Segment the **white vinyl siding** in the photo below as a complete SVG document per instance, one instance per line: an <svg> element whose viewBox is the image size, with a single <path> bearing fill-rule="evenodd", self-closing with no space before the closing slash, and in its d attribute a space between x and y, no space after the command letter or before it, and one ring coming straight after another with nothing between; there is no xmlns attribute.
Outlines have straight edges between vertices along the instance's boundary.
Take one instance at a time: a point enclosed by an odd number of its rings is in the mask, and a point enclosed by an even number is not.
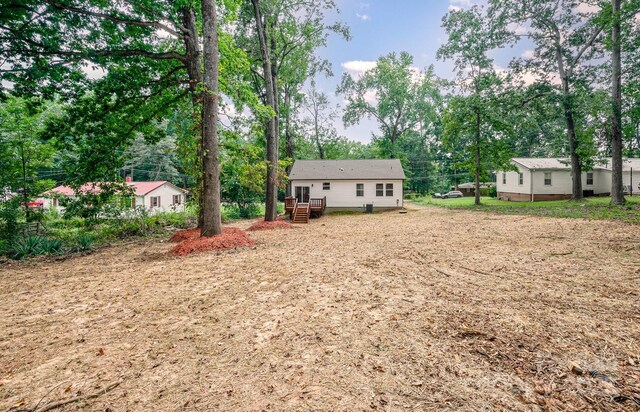
<svg viewBox="0 0 640 412"><path fill-rule="evenodd" d="M306 186L310 188L310 198L327 198L327 208L361 208L366 204L370 203L374 204L374 208L380 207L391 208L389 207L403 206L402 198L403 194L402 188L403 184L402 180L355 181L353 180L331 180L331 191L323 191L323 181L305 180L296 180L294 179L290 181L291 187L291 193L295 193L295 187L302 186ZM393 185L393 196L388 196L376 197L376 185L381 183L385 185L389 183ZM363 196L357 196L357 184L362 185L363 191Z"/></svg>
<svg viewBox="0 0 640 412"><path fill-rule="evenodd" d="M394 185L391 183L387 183L386 186L386 196L388 197L392 197L394 194Z"/></svg>
<svg viewBox="0 0 640 412"><path fill-rule="evenodd" d="M592 172L587 172L586 177L586 185L589 186L593 186L594 184L594 173Z"/></svg>

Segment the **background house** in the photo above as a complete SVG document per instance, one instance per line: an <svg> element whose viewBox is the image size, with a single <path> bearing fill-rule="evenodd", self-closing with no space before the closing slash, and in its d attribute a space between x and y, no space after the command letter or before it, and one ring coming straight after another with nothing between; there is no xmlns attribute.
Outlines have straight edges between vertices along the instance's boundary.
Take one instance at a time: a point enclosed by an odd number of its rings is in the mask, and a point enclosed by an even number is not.
<svg viewBox="0 0 640 412"><path fill-rule="evenodd" d="M463 193L464 197L471 197L475 196L475 182L468 182L466 183L458 184L456 189L456 185L452 186L450 190L457 190ZM496 185L492 182L480 182L481 195L483 193L483 189L488 189Z"/></svg>
<svg viewBox="0 0 640 412"><path fill-rule="evenodd" d="M131 198L131 208L137 208L142 207L152 214L160 212L185 212L185 205L186 191L167 181L132 182L128 177L125 183L134 189L134 194ZM44 193L44 210L54 209L60 211L64 211L64 207L60 203L61 197L69 197L73 198L76 194L73 189L67 186L59 186ZM89 192L99 190L99 188L93 183L88 183L80 187L80 192Z"/></svg>
<svg viewBox="0 0 640 412"><path fill-rule="evenodd" d="M403 186L405 175L400 161L396 159L389 160L296 160L291 170L289 177L290 192L299 202L306 203L312 198L326 198L326 209L345 209L362 208L367 204L373 204L374 209L394 208L403 207Z"/></svg>
<svg viewBox="0 0 640 412"><path fill-rule="evenodd" d="M572 195L572 181L570 164L568 159L556 158L513 158L512 163L518 171L501 171L497 173L497 195L499 199L515 201L537 201L570 199ZM611 160L595 164L593 170L582 172L582 178L583 192L585 196L605 196L611 194ZM640 159L624 159L623 181L628 192L633 185L633 195L640 195Z"/></svg>

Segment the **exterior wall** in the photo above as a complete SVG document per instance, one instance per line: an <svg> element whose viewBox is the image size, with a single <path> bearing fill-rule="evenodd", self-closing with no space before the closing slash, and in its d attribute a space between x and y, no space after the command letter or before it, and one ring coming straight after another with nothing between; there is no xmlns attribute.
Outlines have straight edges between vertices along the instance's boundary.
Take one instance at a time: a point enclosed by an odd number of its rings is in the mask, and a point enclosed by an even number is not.
<svg viewBox="0 0 640 412"><path fill-rule="evenodd" d="M507 178L506 184L502 184L502 176L504 172L497 172L497 186L498 198L508 198L513 201L530 201L532 192L535 201L569 199L572 194L572 180L570 170L537 170L531 171L521 166L517 165L518 169L523 173L523 185L518 184L518 172L506 172ZM611 171L598 169L593 171L594 175L594 182L590 185L587 184L587 172L582 172L582 183L584 191L593 191L594 195L605 195L610 193L610 189ZM545 172L551 173L551 185L545 185Z"/></svg>
<svg viewBox="0 0 640 412"><path fill-rule="evenodd" d="M633 174L631 177L631 171L623 171L623 184L625 187L629 186L633 186L633 196L640 195L640 170L633 169ZM609 179L610 181L610 174Z"/></svg>
<svg viewBox="0 0 640 412"><path fill-rule="evenodd" d="M498 193L512 193L531 194L531 177L529 170L519 165L516 165L519 171L523 173L523 184L519 185L519 177L518 172L510 171L505 172L503 171L497 173L496 180L496 188ZM506 174L506 184L503 184L503 175Z"/></svg>
<svg viewBox="0 0 640 412"><path fill-rule="evenodd" d="M394 208L403 206L403 180L332 180L328 181L314 180L291 180L291 193L295 196L295 188L307 186L310 187L310 198L322 198L326 196L326 202L327 208L360 208L369 203L373 204L375 208ZM385 184L385 195L381 197L376 196L376 186L379 182ZM360 197L356 196L356 183L364 183L364 196ZM386 196L386 183L393 183L393 196ZM330 190L323 190L323 182L331 182Z"/></svg>
<svg viewBox="0 0 640 412"><path fill-rule="evenodd" d="M146 195L135 195L135 208L143 207L151 214L163 212L183 212L186 210L185 203L185 194L180 190L169 184L164 184ZM43 209L48 210L54 208L54 200L52 197L45 197L43 200ZM151 207L151 196L160 196L160 207ZM181 205L173 205L173 195L177 195L181 194ZM55 209L61 213L64 213L65 208L60 205L61 202L59 198Z"/></svg>
<svg viewBox="0 0 640 412"><path fill-rule="evenodd" d="M150 192L143 197L136 197L136 207L144 206L151 214L163 212L185 212L185 194L170 184L165 184ZM151 207L151 197L160 197L160 207ZM181 195L181 204L177 205L173 205L173 195Z"/></svg>

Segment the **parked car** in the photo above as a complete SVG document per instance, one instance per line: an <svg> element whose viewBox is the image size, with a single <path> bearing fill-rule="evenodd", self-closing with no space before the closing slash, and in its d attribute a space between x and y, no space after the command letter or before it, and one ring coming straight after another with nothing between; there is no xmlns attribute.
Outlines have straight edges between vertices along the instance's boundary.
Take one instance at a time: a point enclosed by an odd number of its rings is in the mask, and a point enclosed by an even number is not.
<svg viewBox="0 0 640 412"><path fill-rule="evenodd" d="M458 191L450 191L450 192L443 194L442 197L443 199L452 198L461 198L464 196L462 192Z"/></svg>
<svg viewBox="0 0 640 412"><path fill-rule="evenodd" d="M432 198L442 198L442 194L440 193L434 193L432 196Z"/></svg>

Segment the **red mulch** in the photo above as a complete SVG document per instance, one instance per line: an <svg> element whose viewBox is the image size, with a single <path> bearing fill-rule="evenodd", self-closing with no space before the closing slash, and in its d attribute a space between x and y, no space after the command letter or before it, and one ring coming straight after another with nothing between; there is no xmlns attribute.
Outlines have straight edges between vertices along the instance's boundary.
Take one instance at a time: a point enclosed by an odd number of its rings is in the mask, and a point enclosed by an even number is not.
<svg viewBox="0 0 640 412"><path fill-rule="evenodd" d="M175 256L185 256L190 254L211 251L221 251L254 246L255 242L249 238L245 231L237 228L223 228L223 234L212 237L199 237L199 232L192 232L198 229L192 229L185 232L197 233L198 237L194 237L188 238L175 246L168 253ZM174 237L178 235L179 231Z"/></svg>
<svg viewBox="0 0 640 412"><path fill-rule="evenodd" d="M186 240L193 239L200 237L200 228L193 228L191 229L181 230L172 235L169 241L174 243L178 243Z"/></svg>
<svg viewBox="0 0 640 412"><path fill-rule="evenodd" d="M269 222L261 220L251 226L246 230L251 231L258 231L263 230L280 229L288 229L294 227L290 224L280 220Z"/></svg>

